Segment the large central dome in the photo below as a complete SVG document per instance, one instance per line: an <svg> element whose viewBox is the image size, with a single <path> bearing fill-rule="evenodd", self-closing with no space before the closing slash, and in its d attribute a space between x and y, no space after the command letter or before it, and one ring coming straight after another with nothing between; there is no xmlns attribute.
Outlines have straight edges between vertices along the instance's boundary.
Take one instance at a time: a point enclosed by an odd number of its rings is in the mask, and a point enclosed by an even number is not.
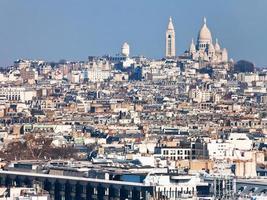
<svg viewBox="0 0 267 200"><path fill-rule="evenodd" d="M198 41L210 41L208 42L212 43L212 36L210 31L206 24L206 18L204 18L204 23L202 27L199 32L198 37Z"/></svg>

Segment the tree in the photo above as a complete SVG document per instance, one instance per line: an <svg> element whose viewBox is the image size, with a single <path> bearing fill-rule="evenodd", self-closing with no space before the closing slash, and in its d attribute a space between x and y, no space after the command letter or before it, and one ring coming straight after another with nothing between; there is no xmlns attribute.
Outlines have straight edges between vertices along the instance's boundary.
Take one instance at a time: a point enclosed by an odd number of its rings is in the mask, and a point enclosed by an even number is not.
<svg viewBox="0 0 267 200"><path fill-rule="evenodd" d="M50 148L51 148L52 139L44 136L43 134L36 136L32 134L28 134L24 137L26 142L27 148L31 154L32 158L36 159L40 159L41 155L42 157L46 151Z"/></svg>
<svg viewBox="0 0 267 200"><path fill-rule="evenodd" d="M24 136L23 140L13 141L6 145L7 146L3 149L5 150L0 151L0 157L4 159L9 161L14 160L37 159L39 160L51 158L52 159L60 159L75 158L78 151L72 146L63 147L59 147L55 148L52 144L52 138L48 137L43 134L28 134Z"/></svg>
<svg viewBox="0 0 267 200"><path fill-rule="evenodd" d="M238 61L236 64L235 62L234 68L234 72L236 73L249 72L253 72L255 71L255 67L254 64L248 61L244 60L242 60Z"/></svg>

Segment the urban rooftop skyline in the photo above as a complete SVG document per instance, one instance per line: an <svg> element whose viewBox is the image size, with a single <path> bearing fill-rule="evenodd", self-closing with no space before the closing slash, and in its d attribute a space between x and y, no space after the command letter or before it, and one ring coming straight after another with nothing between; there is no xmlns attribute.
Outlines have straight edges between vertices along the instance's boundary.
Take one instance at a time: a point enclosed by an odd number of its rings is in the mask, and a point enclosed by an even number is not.
<svg viewBox="0 0 267 200"><path fill-rule="evenodd" d="M24 199L61 200L196 200L267 200L267 80L266 33L267 29L266 0L201 0L137 0L133 1L119 0L78 0L47 0L43 1L29 0L0 0L0 200Z"/></svg>
<svg viewBox="0 0 267 200"><path fill-rule="evenodd" d="M113 55L120 52L120 47L123 42L128 42L131 47L131 55L142 55L152 58L164 58L166 24L171 15L176 33L176 55L181 55L188 47L192 38L197 39L198 31L202 24L203 17L207 17L207 23L214 38L219 38L229 52L229 57L237 61L241 59L249 60L259 67L265 67L267 62L265 54L267 24L265 23L267 19L264 9L267 5L267 1L259 0L254 1L244 0L233 1L227 0L222 2L209 0L199 2L191 0L187 1L170 1L166 4L161 1L137 1L125 3L121 0L108 2L100 1L94 2L82 0L78 2L66 1L61 0L56 2L50 0L43 2L36 2L32 0L25 2L15 0L11 2L5 0L0 2L0 67L12 65L13 61L20 58L37 59L52 61L57 61L61 59L74 60L86 60L89 55L98 55L109 54Z"/></svg>

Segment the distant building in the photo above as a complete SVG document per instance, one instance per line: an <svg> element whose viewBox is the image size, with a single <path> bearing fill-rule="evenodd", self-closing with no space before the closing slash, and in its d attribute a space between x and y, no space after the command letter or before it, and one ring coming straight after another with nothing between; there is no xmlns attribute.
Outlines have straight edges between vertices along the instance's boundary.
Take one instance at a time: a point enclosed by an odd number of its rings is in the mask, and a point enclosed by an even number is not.
<svg viewBox="0 0 267 200"><path fill-rule="evenodd" d="M121 54L126 57L129 57L130 53L130 48L129 44L125 42L126 43L123 43L121 50Z"/></svg>
<svg viewBox="0 0 267 200"><path fill-rule="evenodd" d="M98 61L93 61L88 63L88 66L86 70L87 72L88 80L92 82L100 82L106 80L111 77L111 67L109 61L103 60L96 60Z"/></svg>
<svg viewBox="0 0 267 200"><path fill-rule="evenodd" d="M23 87L2 87L0 91L0 96L5 96L7 100L12 101L22 101L20 102L31 101L35 96L36 98L36 91L32 89L30 89Z"/></svg>
<svg viewBox="0 0 267 200"><path fill-rule="evenodd" d="M5 187L1 187L0 189L1 193L0 194L0 200L15 200L13 199L20 200L49 200L50 198L50 196L48 192L43 190L39 188L38 189L34 188L20 187L13 187L9 188ZM39 191L40 190L42 191Z"/></svg>

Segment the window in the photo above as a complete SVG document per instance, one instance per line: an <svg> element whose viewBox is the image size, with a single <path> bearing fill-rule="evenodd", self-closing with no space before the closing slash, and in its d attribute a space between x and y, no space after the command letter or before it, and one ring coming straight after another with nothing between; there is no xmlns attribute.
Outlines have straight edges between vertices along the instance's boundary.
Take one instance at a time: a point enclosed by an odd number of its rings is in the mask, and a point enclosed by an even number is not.
<svg viewBox="0 0 267 200"><path fill-rule="evenodd" d="M97 188L94 188L93 191L94 194L97 195Z"/></svg>
<svg viewBox="0 0 267 200"><path fill-rule="evenodd" d="M163 150L163 155L168 155L168 150Z"/></svg>
<svg viewBox="0 0 267 200"><path fill-rule="evenodd" d="M106 196L109 195L109 188L105 188L105 191L104 192Z"/></svg>

